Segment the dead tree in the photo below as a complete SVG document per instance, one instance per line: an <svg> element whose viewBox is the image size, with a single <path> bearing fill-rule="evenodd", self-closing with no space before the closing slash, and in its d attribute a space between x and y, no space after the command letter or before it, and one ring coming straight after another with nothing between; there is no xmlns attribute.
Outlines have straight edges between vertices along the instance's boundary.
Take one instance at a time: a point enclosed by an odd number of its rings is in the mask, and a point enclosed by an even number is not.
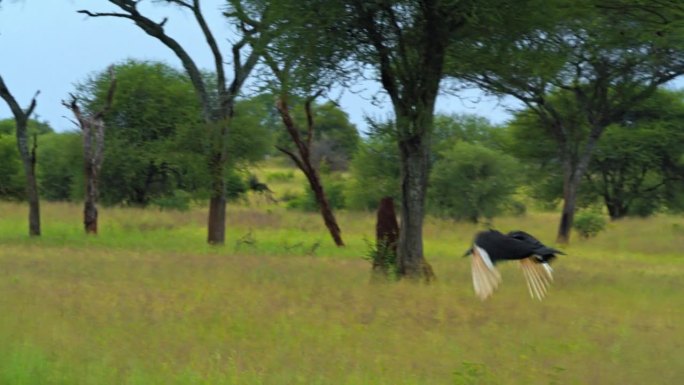
<svg viewBox="0 0 684 385"><path fill-rule="evenodd" d="M288 104L285 95L281 95L276 104L279 113L286 129L297 149L297 154L285 148L277 146L277 149L285 154L292 159L297 166L305 175L313 192L325 224L337 246L345 246L341 236L341 232L328 200L317 169L311 160L311 152L314 129L314 120L311 105L316 96L308 99L305 104L305 109L307 120L306 138L302 139L299 129L292 118Z"/></svg>
<svg viewBox="0 0 684 385"><path fill-rule="evenodd" d="M372 260L373 278L389 277L391 269L396 269L396 264L397 248L400 228L398 224L394 207L393 198L389 197L383 197L380 201L377 213L376 230L376 242Z"/></svg>
<svg viewBox="0 0 684 385"><path fill-rule="evenodd" d="M98 188L100 171L104 157L104 142L105 128L104 115L110 111L116 87L116 80L113 67L109 66L110 80L110 85L104 105L99 111L84 114L78 104L78 98L71 93L69 102L63 100L62 104L73 112L76 118L76 122L81 130L83 138L84 172L85 182L84 215L84 226L87 234L98 234L98 215L97 204L99 193Z"/></svg>
<svg viewBox="0 0 684 385"><path fill-rule="evenodd" d="M39 195L36 178L35 168L36 164L37 136L34 134L34 141L31 150L29 150L28 127L28 121L36 106L36 98L40 91L36 92L27 109L22 109L5 84L0 75L0 96L5 100L15 117L17 146L22 160L26 181L26 192L29 205L29 236L40 236L41 232L40 215Z"/></svg>

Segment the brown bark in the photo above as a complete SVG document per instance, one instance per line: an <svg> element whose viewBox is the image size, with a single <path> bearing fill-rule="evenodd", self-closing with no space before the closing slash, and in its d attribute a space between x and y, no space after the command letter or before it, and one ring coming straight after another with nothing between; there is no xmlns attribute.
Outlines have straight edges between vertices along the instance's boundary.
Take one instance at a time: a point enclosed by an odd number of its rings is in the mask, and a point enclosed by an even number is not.
<svg viewBox="0 0 684 385"><path fill-rule="evenodd" d="M21 158L26 180L26 190L27 200L29 204L29 236L41 236L41 231L40 214L39 195L36 178L35 167L37 159L37 138L35 135L32 149L29 151L28 138L28 121L36 106L36 98L39 93L38 91L32 99L28 108L24 110L19 105L5 84L3 79L0 75L0 95L6 102L10 108L14 116L16 125L16 131L17 147Z"/></svg>
<svg viewBox="0 0 684 385"><path fill-rule="evenodd" d="M104 141L105 129L104 116L111 108L116 87L116 80L113 67L109 67L110 79L110 84L104 106L101 110L87 115L83 114L78 104L78 99L72 94L70 102L63 101L62 104L73 112L77 122L82 132L83 140L84 168L85 189L84 204L84 226L86 234L92 234L96 235L98 232L98 216L97 203L99 195L98 185L100 172L104 157Z"/></svg>
<svg viewBox="0 0 684 385"><path fill-rule="evenodd" d="M401 160L401 187L402 193L401 230L399 238L398 257L398 273L402 276L412 279L428 282L434 280L435 276L429 263L425 260L423 252L423 236L422 232L425 213L425 202L427 186L429 148L425 137L415 136L407 140L400 140L399 144Z"/></svg>
<svg viewBox="0 0 684 385"><path fill-rule="evenodd" d="M345 246L341 236L341 231L329 203L322 184L317 170L311 161L311 148L314 126L313 115L311 112L311 103L314 99L310 99L305 106L307 117L307 136L305 140L301 138L298 127L295 124L290 114L289 108L284 97L281 97L277 103L277 108L285 127L298 150L298 155L286 149L278 147L279 150L289 156L305 175L313 192L325 224L333 240L338 247Z"/></svg>

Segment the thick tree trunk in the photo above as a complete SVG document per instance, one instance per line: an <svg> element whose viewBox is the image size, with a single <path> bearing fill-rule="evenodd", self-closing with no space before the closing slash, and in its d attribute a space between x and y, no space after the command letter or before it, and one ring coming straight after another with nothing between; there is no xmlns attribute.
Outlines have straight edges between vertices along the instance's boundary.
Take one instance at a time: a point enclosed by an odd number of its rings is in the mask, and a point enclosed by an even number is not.
<svg viewBox="0 0 684 385"><path fill-rule="evenodd" d="M429 165L429 144L425 136L421 137L417 135L406 139L400 139L399 144L401 160L401 184L402 194L401 229L398 244L398 274L411 279L421 279L428 282L434 279L434 274L430 265L426 262L423 252L423 223L425 212L425 203Z"/></svg>
<svg viewBox="0 0 684 385"><path fill-rule="evenodd" d="M226 199L224 169L224 162L221 153L216 153L210 161L210 166L212 182L212 193L209 204L208 223L208 231L207 240L209 244L216 245L223 245L225 242L226 220Z"/></svg>
<svg viewBox="0 0 684 385"><path fill-rule="evenodd" d="M211 196L210 201L208 220L208 243L216 245L221 245L225 243L225 230L226 208L226 200L225 195L221 196Z"/></svg>

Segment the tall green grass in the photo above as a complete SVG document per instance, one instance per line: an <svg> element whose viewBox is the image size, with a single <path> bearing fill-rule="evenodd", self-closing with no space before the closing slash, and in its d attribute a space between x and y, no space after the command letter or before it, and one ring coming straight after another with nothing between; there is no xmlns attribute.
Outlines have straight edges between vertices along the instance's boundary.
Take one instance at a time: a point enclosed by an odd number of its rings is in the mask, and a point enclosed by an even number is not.
<svg viewBox="0 0 684 385"><path fill-rule="evenodd" d="M364 239L373 237L373 213L340 213L340 224L349 247L338 249L332 244L317 215L292 212L269 206L231 207L228 214L228 241L224 247L204 246L204 209L184 213L115 208L101 210L101 234L95 237L82 234L79 205L43 204L44 235L38 239L27 238L26 206L0 202L0 384L476 384L675 384L684 382L684 217L664 217L613 222L605 232L590 240L576 239L555 265L555 281L545 302L531 300L516 264L501 265L503 285L491 299L481 303L472 293L468 260L461 257L478 226L427 218L425 229L426 256L439 277L436 283L428 286L406 283L370 285L370 264L362 259L367 250ZM493 225L503 230L522 228L553 244L556 214L534 213L523 218L498 218Z"/></svg>

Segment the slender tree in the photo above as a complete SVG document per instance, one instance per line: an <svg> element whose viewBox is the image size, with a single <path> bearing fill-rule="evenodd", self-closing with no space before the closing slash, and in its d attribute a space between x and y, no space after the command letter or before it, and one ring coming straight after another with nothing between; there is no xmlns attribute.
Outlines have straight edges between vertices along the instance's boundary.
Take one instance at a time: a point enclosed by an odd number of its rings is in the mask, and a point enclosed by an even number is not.
<svg viewBox="0 0 684 385"><path fill-rule="evenodd" d="M225 170L228 154L226 143L231 121L234 115L235 102L240 90L257 63L259 58L259 49L270 36L257 26L238 23L239 40L231 46L233 78L228 82L224 66L225 60L214 35L207 23L200 5L200 0L161 0L165 4L177 6L191 13L199 26L213 55L216 92L216 96L212 95L211 89L195 61L179 42L167 34L164 28L167 19L157 22L142 14L137 7L139 2L135 0L108 0L121 12L93 12L86 10L77 11L92 17L115 17L131 20L142 30L172 50L179 59L191 80L202 106L202 116L205 123L205 129L210 130L213 138L207 161L211 179L211 193L208 220L208 243L213 244L223 244L225 240L226 212L226 189ZM226 12L227 17L242 12L242 6L239 0L229 0L232 12ZM264 10L262 18L268 11Z"/></svg>
<svg viewBox="0 0 684 385"><path fill-rule="evenodd" d="M85 191L84 202L84 226L87 234L98 234L98 216L97 203L99 195L98 187L100 172L104 156L104 145L105 127L104 116L110 111L116 87L116 81L114 68L109 66L110 84L104 106L94 113L84 114L79 106L77 97L71 93L69 101L62 101L63 105L72 111L76 118L76 122L82 131L83 145Z"/></svg>
<svg viewBox="0 0 684 385"><path fill-rule="evenodd" d="M7 87L2 77L0 75L0 95L6 102L13 113L16 125L16 136L18 149L23 165L26 181L26 192L29 205L29 236L41 236L41 230L39 196L36 179L36 173L35 169L36 165L37 135L34 135L33 146L29 150L29 142L27 126L30 117L36 106L36 101L39 91L34 95L29 105L26 109L22 109Z"/></svg>
<svg viewBox="0 0 684 385"><path fill-rule="evenodd" d="M284 147L277 146L278 150L290 157L297 166L305 175L310 187L314 194L317 203L325 224L333 240L337 246L344 246L340 228L327 198L317 167L312 161L311 157L312 149L312 140L314 133L315 124L311 107L315 97L309 98L305 104L305 110L307 118L306 133L306 137L302 138L300 134L300 129L293 120L287 100L287 95L281 95L277 102L277 108L287 131L296 147L296 153Z"/></svg>

